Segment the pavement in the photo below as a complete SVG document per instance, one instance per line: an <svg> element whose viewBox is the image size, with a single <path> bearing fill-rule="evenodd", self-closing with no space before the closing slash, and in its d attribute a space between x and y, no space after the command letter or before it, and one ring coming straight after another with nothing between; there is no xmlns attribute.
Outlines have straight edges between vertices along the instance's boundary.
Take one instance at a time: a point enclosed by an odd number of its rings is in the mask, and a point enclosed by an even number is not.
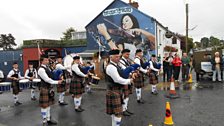
<svg viewBox="0 0 224 126"><path fill-rule="evenodd" d="M180 94L180 98L176 99L170 99L165 97L164 95L167 94L167 86L170 83L161 83L158 85L159 93L157 96L151 94L150 85L147 84L142 93L143 95L143 99L147 102L144 104L138 104L136 101L136 97L135 92L130 96L129 109L130 111L134 112L134 115L127 117L122 117L122 126L149 126L149 124L156 126L162 126L165 118L165 106L167 101L169 101L171 105L171 110L175 126L223 126L224 124L223 120L224 116L224 97L223 83L217 82L212 82L208 79L204 79L199 84L195 83L189 84L179 83L180 88L175 91ZM73 101L71 96L66 96L64 100L70 104L66 106L59 106L58 103L54 104L51 108L51 112L54 119L58 120L58 126L111 126L111 117L105 113L106 107L105 103L106 87L106 82L101 79L99 86L95 86L92 94L85 93L83 96L82 107L86 110L81 113L76 113L74 107ZM2 94L0 94L0 126L41 126L41 121L40 108L38 105L38 101L30 101L30 90L28 89L20 93L19 97L21 102L24 103L20 106L14 106L13 101L13 97L11 92L5 92ZM38 90L35 91L38 97Z"/></svg>

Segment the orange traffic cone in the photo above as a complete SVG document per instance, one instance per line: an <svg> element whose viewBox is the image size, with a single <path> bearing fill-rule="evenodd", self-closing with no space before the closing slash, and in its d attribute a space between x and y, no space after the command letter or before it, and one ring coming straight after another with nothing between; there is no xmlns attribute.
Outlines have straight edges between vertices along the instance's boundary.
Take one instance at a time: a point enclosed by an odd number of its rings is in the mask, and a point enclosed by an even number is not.
<svg viewBox="0 0 224 126"><path fill-rule="evenodd" d="M188 83L193 83L192 76L192 74L190 72L189 77Z"/></svg>
<svg viewBox="0 0 224 126"><path fill-rule="evenodd" d="M174 123L172 117L170 106L170 103L168 102L166 102L166 115L165 119L164 124L167 125L171 126L175 124Z"/></svg>
<svg viewBox="0 0 224 126"><path fill-rule="evenodd" d="M173 98L179 98L179 95L176 93L174 81L173 76L171 79L170 90L168 94L167 93L166 97L171 98L175 99Z"/></svg>

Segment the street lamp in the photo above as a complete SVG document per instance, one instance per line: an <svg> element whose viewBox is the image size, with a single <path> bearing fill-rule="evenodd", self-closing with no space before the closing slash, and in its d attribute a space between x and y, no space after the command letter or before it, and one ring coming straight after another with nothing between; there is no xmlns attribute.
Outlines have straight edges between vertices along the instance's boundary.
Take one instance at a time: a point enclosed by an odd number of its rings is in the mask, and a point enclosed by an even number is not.
<svg viewBox="0 0 224 126"><path fill-rule="evenodd" d="M188 43L188 11L189 13L188 6L189 0L185 0L185 4L186 14L186 33L185 44L186 48L185 46L186 50L186 54L187 52L188 47L187 49Z"/></svg>

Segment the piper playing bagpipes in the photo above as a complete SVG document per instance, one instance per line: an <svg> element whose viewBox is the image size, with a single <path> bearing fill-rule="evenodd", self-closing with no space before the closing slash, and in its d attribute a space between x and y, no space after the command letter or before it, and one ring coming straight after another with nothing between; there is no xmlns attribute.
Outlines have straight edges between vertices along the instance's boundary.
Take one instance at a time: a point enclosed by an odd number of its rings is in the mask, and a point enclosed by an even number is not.
<svg viewBox="0 0 224 126"><path fill-rule="evenodd" d="M59 74L56 75L59 75L60 78L56 79L57 80L63 79L64 81L66 78L66 76L65 76L67 69L71 68L70 67L66 67L62 65L62 57L60 56L58 57L57 58L57 62L55 72ZM57 92L59 95L59 105L63 106L68 104L64 101L65 90L66 92L67 88L66 90L66 85L65 80L62 84L58 85L57 86Z"/></svg>
<svg viewBox="0 0 224 126"><path fill-rule="evenodd" d="M122 87L125 85L130 85L133 81L133 79L126 79L122 77L122 71L119 65L118 65L120 58L120 54L119 56L120 51L116 49L117 50L112 50L109 52L110 56L110 62L106 68L106 75L107 79L109 82L107 87L106 100L106 113L112 116L112 126L120 126L123 113L122 106Z"/></svg>
<svg viewBox="0 0 224 126"><path fill-rule="evenodd" d="M152 90L151 93L155 95L159 94L158 93L156 86L157 83L158 85L158 76L161 69L161 64L157 63L157 60L156 55L152 54L151 59L151 61L149 61L150 65L151 72L150 70L149 75L149 82L152 86Z"/></svg>
<svg viewBox="0 0 224 126"><path fill-rule="evenodd" d="M143 53L141 49L137 49L135 54L136 56L134 62L140 65L140 67L138 77L137 76L134 80L134 85L136 89L137 101L139 103L144 104L144 102L141 97L141 90L144 86L144 79L143 75L149 72L148 71L148 70L143 68L144 63L142 59L143 55Z"/></svg>

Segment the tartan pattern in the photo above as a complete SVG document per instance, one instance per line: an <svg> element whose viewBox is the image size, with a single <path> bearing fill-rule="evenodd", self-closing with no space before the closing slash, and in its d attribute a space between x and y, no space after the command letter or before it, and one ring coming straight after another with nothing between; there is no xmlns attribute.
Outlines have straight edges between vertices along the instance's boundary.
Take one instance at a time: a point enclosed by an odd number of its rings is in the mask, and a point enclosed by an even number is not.
<svg viewBox="0 0 224 126"><path fill-rule="evenodd" d="M136 88L140 88L144 87L144 80L143 73L140 72L138 75L139 76L135 78L134 81L134 87Z"/></svg>
<svg viewBox="0 0 224 126"><path fill-rule="evenodd" d="M131 95L132 93L132 86L130 85L124 85L122 88L122 92L124 96L124 98L128 98L130 93Z"/></svg>
<svg viewBox="0 0 224 126"><path fill-rule="evenodd" d="M114 114L116 116L122 116L122 112L123 112L122 110L121 91L117 90L108 90L106 94L106 113L110 115Z"/></svg>
<svg viewBox="0 0 224 126"><path fill-rule="evenodd" d="M67 89L66 88L66 84L65 83L63 84L58 84L57 87L57 93L61 93L66 91Z"/></svg>
<svg viewBox="0 0 224 126"><path fill-rule="evenodd" d="M19 85L19 82L17 81L12 81L12 91L14 92L11 92L15 95L19 94L19 92L21 92Z"/></svg>
<svg viewBox="0 0 224 126"><path fill-rule="evenodd" d="M158 78L155 73L151 72L149 74L149 83L153 85L157 84L158 82Z"/></svg>
<svg viewBox="0 0 224 126"><path fill-rule="evenodd" d="M74 95L77 96L75 95L80 95L85 92L83 81L83 78L80 78L73 76L72 79L70 86L70 88L69 92Z"/></svg>
<svg viewBox="0 0 224 126"><path fill-rule="evenodd" d="M40 93L39 102L39 106L43 108L49 107L50 105L54 104L54 98L51 98L49 95L49 90L51 89L44 87L40 87Z"/></svg>

